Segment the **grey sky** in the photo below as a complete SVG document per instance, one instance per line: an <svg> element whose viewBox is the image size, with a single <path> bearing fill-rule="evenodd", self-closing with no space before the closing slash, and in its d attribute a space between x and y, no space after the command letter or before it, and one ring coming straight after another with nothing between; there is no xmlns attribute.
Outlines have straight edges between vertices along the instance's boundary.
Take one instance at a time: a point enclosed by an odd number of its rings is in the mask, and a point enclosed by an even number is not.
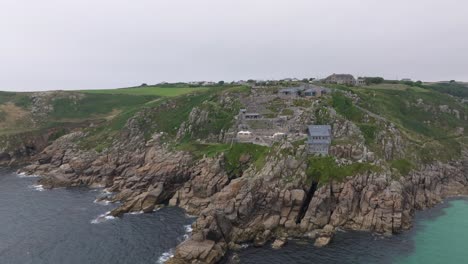
<svg viewBox="0 0 468 264"><path fill-rule="evenodd" d="M351 73L355 75L377 75L392 79L406 77L430 81L452 79L468 81L468 1L463 0L262 0L7 0L0 0L0 90L32 90L122 87L164 81L262 79L292 77L323 77L332 73Z"/></svg>

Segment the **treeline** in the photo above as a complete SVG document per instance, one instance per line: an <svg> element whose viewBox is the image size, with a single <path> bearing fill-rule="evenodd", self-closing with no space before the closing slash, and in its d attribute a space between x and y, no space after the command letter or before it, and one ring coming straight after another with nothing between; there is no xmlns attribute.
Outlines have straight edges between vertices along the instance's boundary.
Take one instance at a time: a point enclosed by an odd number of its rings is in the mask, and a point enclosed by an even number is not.
<svg viewBox="0 0 468 264"><path fill-rule="evenodd" d="M425 85L425 88L431 89L436 91L454 96L465 98L468 98L468 87L466 84L460 83L453 81L451 81L447 83L437 83L429 85Z"/></svg>

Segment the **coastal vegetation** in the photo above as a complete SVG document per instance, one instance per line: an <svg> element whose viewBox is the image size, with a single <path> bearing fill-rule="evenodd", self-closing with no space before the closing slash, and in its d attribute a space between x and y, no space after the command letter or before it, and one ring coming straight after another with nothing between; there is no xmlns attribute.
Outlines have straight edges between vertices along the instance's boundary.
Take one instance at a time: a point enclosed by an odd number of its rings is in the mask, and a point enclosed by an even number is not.
<svg viewBox="0 0 468 264"><path fill-rule="evenodd" d="M317 230L316 244L323 246L329 243L335 228L342 227L386 233L399 232L408 228L415 208L426 208L446 197L447 193L464 193L463 163L459 162L466 147L466 105L461 98L417 84L385 83L360 86L327 85L335 89L319 97L296 94L284 99L275 95L277 88L222 84L205 87L178 84L154 87L146 85L109 91L63 91L21 94L9 93L1 94L0 112L2 128L7 126L14 133L0 136L0 162L18 160L22 157L33 157L37 162L25 168L25 173L43 175L40 182L48 188L70 186L105 186L116 193L115 199L122 203L109 213L116 217L131 212L152 212L162 204L181 207L199 217L196 225L210 228L207 232L193 229L201 241L190 239L176 250L175 256L191 259L199 257L182 255L208 240L214 243L202 256L225 254L225 245L249 241L261 245L274 238L279 239ZM316 151L329 153L325 156L315 156L311 136L306 134L308 125L322 124L326 130L315 136L323 142ZM246 226L253 227L247 232L243 231ZM20 134L20 128L30 129ZM239 109L247 109L247 115Z"/></svg>
<svg viewBox="0 0 468 264"><path fill-rule="evenodd" d="M139 95L167 97L171 97L198 92L203 92L215 88L220 88L219 86L213 87L191 87L185 84L176 84L172 85L169 84L165 85L144 86L114 89L87 90L81 90L80 92L91 94L100 94L113 95L117 94L124 95Z"/></svg>
<svg viewBox="0 0 468 264"><path fill-rule="evenodd" d="M461 156L462 139L466 137L466 132L468 128L468 122L465 121L468 115L468 105L462 103L450 94L462 95L468 88L460 84L448 83L425 85L407 85L400 82L392 83L387 82L382 84L359 87L353 87L338 85L328 85L338 90L332 96L332 104L337 112L358 125L368 145L378 148L375 144L375 136L385 128L377 126L372 120L377 118L385 123L394 123L414 145L412 157L413 161L427 163L437 159L448 160ZM352 94L357 99L354 103L351 98L347 97L344 93ZM447 87L455 87L454 91ZM361 109L371 112L371 115ZM367 120L362 120L367 115Z"/></svg>
<svg viewBox="0 0 468 264"><path fill-rule="evenodd" d="M0 92L0 134L56 128L52 134L53 139L67 133L67 129L59 129L67 124L84 124L85 137L81 138L78 145L85 150L92 149L101 152L112 145L131 118L148 141L154 133L160 133L164 141L181 149L186 150L199 157L217 155L225 152L227 166L236 174L234 164L243 153L250 157L252 161L260 163L264 158L265 148L250 144L240 144L228 145L218 142L216 138L229 130L233 125L237 114L242 105L236 98L250 94L250 87L241 85L219 84L205 87L180 83L174 84L146 85L127 88L45 93L39 96L33 93ZM312 112L318 125L331 123L330 111L332 107L337 113L357 126L364 140L364 144L381 156L383 147L377 141L390 122L394 124L401 130L411 143L405 159L392 160L390 165L404 175L419 162L428 163L434 160L449 160L460 155L461 151L460 142L466 142L467 122L462 121L466 119L468 107L459 102L454 96L465 96L465 86L456 82L420 85L397 82L382 81L378 78L368 79L368 85L363 87L355 87L340 85L326 85L335 89L330 97L325 97L314 105L311 100L295 99L289 107L280 99L269 102L265 116L271 118L281 115L294 117L295 113L292 108L308 109L314 107ZM335 177L344 177L358 171L363 165L358 168L336 167L327 160L318 159L310 169L316 171L329 165L329 172L325 172L320 178L326 180ZM343 144L355 144L359 138L349 138L335 141L332 145ZM260 129L268 129L270 125L266 122L256 121L251 126ZM187 123L190 118L199 118L204 117L199 123ZM31 115L33 109L43 114ZM198 112L190 117L195 108ZM226 96L232 101L223 101ZM90 121L93 125L88 127Z"/></svg>
<svg viewBox="0 0 468 264"><path fill-rule="evenodd" d="M333 157L327 156L313 156L308 158L307 163L306 176L307 174L307 184L311 185L313 181L318 182L322 184L328 183L331 181L341 181L346 177L355 175L361 173L377 171L381 171L378 166L367 163L355 163L347 165L338 165Z"/></svg>

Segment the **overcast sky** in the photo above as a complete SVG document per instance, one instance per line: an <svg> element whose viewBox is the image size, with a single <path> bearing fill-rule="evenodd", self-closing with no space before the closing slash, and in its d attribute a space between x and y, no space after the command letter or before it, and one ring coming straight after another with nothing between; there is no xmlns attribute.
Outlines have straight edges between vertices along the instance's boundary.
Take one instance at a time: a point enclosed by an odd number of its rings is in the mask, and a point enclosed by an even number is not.
<svg viewBox="0 0 468 264"><path fill-rule="evenodd" d="M391 79L411 78L429 81L454 79L468 81L468 0L204 0L0 0L0 90L38 90L124 87L148 83L203 80L274 79L289 77L323 77L332 73L350 73L356 75L381 76Z"/></svg>

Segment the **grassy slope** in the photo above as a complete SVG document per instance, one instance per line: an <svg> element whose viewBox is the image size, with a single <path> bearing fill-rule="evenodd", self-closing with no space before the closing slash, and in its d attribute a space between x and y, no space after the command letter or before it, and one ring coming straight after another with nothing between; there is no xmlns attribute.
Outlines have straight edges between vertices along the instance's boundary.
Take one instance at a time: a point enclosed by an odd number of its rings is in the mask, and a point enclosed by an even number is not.
<svg viewBox="0 0 468 264"><path fill-rule="evenodd" d="M154 132L165 132L169 140L173 140L181 123L187 119L191 110L197 106L210 112L209 118L212 122L194 132L190 138L185 138L176 148L189 151L200 158L204 155L211 156L224 153L227 166L234 177L239 173L238 160L244 154L249 155L254 163L260 167L270 149L250 144L199 144L195 140L210 132L217 133L231 125L233 115L237 113L236 108L228 110L222 108L215 102L218 94L225 91L242 92L247 88L239 86L192 87L176 83L175 85L139 87L105 90L91 90L72 92L86 95L80 99L61 98L53 100L54 111L50 113L43 125L60 126L62 122L75 122L92 119L103 118L108 119L96 128L90 128L88 137L79 143L86 149L93 148L100 151L112 144L114 138L124 126L127 120L142 110L148 109L147 113L137 120L139 126L148 138ZM460 142L467 142L466 137L460 137L454 133L458 127L468 128L463 118L468 114L467 107L451 97L452 90L435 86L430 88L424 87L409 86L402 84L384 84L364 87L355 87L333 86L339 89L351 92L359 96L359 106L379 115L395 123L417 147L413 151L428 161L435 159L449 159L459 154ZM363 118L365 113L354 105L350 99L336 92L331 100L324 103L331 105L346 118L356 123L363 133L367 145L377 144L374 137L380 128L373 123L367 123ZM30 105L28 94L8 93L0 92L0 105L9 102L28 110ZM392 161L391 165L403 174L407 173L413 166L412 162L405 159ZM352 167L335 168L343 177L369 167ZM439 112L439 105L446 105L459 111L462 118L457 120L453 114ZM329 167L328 160L313 160L318 167L310 167L315 170L322 170L319 165L323 164ZM325 173L320 175L321 180L326 181L331 177ZM429 110L419 105L420 98ZM310 171L317 178L316 172ZM332 171L330 175L338 172ZM457 93L462 88L457 88Z"/></svg>
<svg viewBox="0 0 468 264"><path fill-rule="evenodd" d="M458 82L450 83L444 83L440 82L442 83L434 83L427 85L423 86L427 89L430 89L443 93L464 98L468 98L468 84L466 83L456 83Z"/></svg>
<svg viewBox="0 0 468 264"><path fill-rule="evenodd" d="M211 121L203 127L195 131L193 137L201 136L205 136L209 133L217 134L223 129L229 128L231 120L238 111L232 112L228 112L218 106L215 102L218 94L224 92L241 92L245 90L245 87L224 85L225 86L214 86L209 89L200 90L192 94L188 94L166 98L150 102L140 107L123 112L101 126L91 129L89 136L81 142L81 146L85 148L96 148L100 151L112 143L112 137L116 135L124 126L128 119L136 114L140 111L144 111L145 115L138 115L136 124L144 133L147 140L155 132L164 132L165 140L173 141L182 123L187 120L190 113L194 107L198 107L209 110L209 118ZM94 142L101 142L97 147ZM191 140L191 137L185 140Z"/></svg>
<svg viewBox="0 0 468 264"><path fill-rule="evenodd" d="M210 89L206 87L190 87L187 85L159 85L157 86L152 86L136 87L116 89L91 90L82 90L81 92L92 94L115 94L138 95L146 95L168 97L172 97L197 92L204 92Z"/></svg>
<svg viewBox="0 0 468 264"><path fill-rule="evenodd" d="M435 159L447 160L460 155L462 138L467 136L468 123L464 119L468 114L468 108L453 97L445 93L423 87L411 86L400 84L384 84L360 87L332 86L339 89L354 93L360 97L358 105L379 115L396 124L414 144L413 153L424 161L430 162ZM372 143L372 137L379 128L374 127L372 123L368 124L362 123L364 113L355 107L352 102L341 96L334 96L333 105L337 111L353 122L357 123L366 138L366 143ZM446 113L439 110L441 105L445 105L460 112L460 119L456 118L454 114ZM465 132L461 135L457 134L457 128L464 128Z"/></svg>
<svg viewBox="0 0 468 264"><path fill-rule="evenodd" d="M363 88L353 88L354 92L359 95L362 100L360 105L373 112L395 122L415 136L423 136L435 139L445 138L453 134L456 127L466 127L467 125L463 120L467 113L465 107L449 96L444 94L417 87L408 87L405 89L382 89L378 86L372 86ZM461 119L457 119L455 115L441 112L438 107L442 105L446 105L460 112ZM418 106L418 100L422 100L422 104Z"/></svg>
<svg viewBox="0 0 468 264"><path fill-rule="evenodd" d="M66 127L86 126L90 122L100 125L95 130L99 132L91 135L87 143L95 148L101 148L110 143L109 139L121 129L129 118L133 116L143 107L159 104L165 99L193 93L202 93L219 87L202 88L198 87L194 88L187 85L177 84L153 87L144 87L103 90L65 91L50 93L49 98L45 92L46 105L52 106L52 111L42 116L38 115L33 117L31 111L33 106L31 93L0 92L0 136L21 136L24 132L35 133L44 133L47 129L55 128L60 130ZM18 113L23 113L19 119ZM4 111L10 109L9 113Z"/></svg>

